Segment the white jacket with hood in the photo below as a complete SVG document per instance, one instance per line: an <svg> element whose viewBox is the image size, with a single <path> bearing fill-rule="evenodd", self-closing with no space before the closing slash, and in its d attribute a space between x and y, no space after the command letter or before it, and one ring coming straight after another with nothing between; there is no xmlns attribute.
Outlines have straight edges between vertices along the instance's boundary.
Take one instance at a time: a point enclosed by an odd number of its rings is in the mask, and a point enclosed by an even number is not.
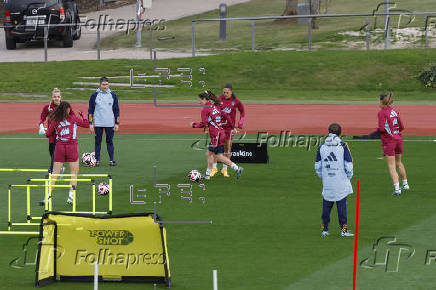
<svg viewBox="0 0 436 290"><path fill-rule="evenodd" d="M341 200L353 192L352 186L350 180L353 175L353 166L352 157L348 145L341 140L337 135L330 133L323 144L320 145L317 152L315 164L315 170L318 176L322 179L323 187L322 195L326 201L337 201Z"/></svg>

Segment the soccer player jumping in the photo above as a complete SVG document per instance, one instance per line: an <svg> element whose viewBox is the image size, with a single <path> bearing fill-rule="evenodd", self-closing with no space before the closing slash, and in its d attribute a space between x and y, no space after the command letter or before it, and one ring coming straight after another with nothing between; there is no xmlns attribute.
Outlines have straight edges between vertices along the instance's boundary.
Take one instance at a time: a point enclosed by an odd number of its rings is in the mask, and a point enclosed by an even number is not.
<svg viewBox="0 0 436 290"><path fill-rule="evenodd" d="M379 95L379 104L380 110L378 114L378 126L377 131L380 132L381 136L383 151L391 177L393 181L394 189L393 195L396 196L401 195L401 190L409 190L410 188L407 180L406 171L401 159L403 151L403 142L401 133L404 129L404 126L401 120L399 113L391 107L393 101L393 97L392 93L388 93ZM397 167L403 183L401 189L399 185L399 176L396 169Z"/></svg>

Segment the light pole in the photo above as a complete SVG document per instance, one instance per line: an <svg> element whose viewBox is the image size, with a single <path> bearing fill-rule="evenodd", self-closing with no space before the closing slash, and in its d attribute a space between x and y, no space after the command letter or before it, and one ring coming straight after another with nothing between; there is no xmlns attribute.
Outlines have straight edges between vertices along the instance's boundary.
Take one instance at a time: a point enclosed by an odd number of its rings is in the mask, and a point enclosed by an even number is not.
<svg viewBox="0 0 436 290"><path fill-rule="evenodd" d="M390 0L385 0L385 13L386 11L387 15L385 15L385 49L390 49L390 19L389 15L390 5Z"/></svg>
<svg viewBox="0 0 436 290"><path fill-rule="evenodd" d="M145 9L151 9L152 7L152 0L137 0L136 5L136 14L137 28L136 32L137 38L136 47L141 47L142 45L142 29L143 23L139 23L142 21L142 17L144 13Z"/></svg>
<svg viewBox="0 0 436 290"><path fill-rule="evenodd" d="M221 20L220 23L220 41L226 41L226 20ZM219 7L220 15L220 19L226 18L227 14L227 6L225 3L221 3Z"/></svg>

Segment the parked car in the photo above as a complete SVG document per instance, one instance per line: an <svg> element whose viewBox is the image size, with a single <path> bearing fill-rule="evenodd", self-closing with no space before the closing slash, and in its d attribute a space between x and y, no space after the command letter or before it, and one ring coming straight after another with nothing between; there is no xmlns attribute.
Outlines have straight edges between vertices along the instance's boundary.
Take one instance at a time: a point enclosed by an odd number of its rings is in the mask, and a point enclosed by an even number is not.
<svg viewBox="0 0 436 290"><path fill-rule="evenodd" d="M16 49L16 43L22 43L27 41L44 39L44 29L43 25L49 24L48 31L48 39L62 41L64 47L73 47L73 40L79 39L81 35L81 31L79 13L76 3L72 0L6 0L5 21L5 37L7 49ZM71 26L55 26L58 24L74 24Z"/></svg>

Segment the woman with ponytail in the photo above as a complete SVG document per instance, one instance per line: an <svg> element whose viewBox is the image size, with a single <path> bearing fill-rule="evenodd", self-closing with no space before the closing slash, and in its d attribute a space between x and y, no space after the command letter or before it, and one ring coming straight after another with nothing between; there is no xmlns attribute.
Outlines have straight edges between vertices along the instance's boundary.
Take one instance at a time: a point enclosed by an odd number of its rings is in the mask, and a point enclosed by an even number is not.
<svg viewBox="0 0 436 290"><path fill-rule="evenodd" d="M210 138L210 142L208 150L206 153L207 159L207 170L205 175L205 179L210 179L210 175L214 163L218 161L230 167L235 170L236 176L239 179L242 173L243 169L242 167L238 167L235 163L231 162L229 158L223 155L224 151L225 135L223 127L223 119L226 119L227 123L231 123L230 117L220 111L219 106L221 102L220 98L213 94L210 90L206 90L198 95L200 104L205 106L201 112L201 122L191 123L191 127L196 128L208 128Z"/></svg>
<svg viewBox="0 0 436 290"><path fill-rule="evenodd" d="M235 129L237 110L240 114L239 120L237 123L237 128L242 129L244 121L245 115L245 111L244 106L240 100L234 93L233 88L231 84L226 84L223 89L223 94L219 96L221 101L220 106L222 112L230 117L231 120L232 121L222 125L225 133L224 154L227 158L231 159L231 151L234 134L239 132ZM224 177L229 177L227 169L227 165L223 164L221 172ZM215 162L211 173L211 178L218 172L217 165Z"/></svg>
<svg viewBox="0 0 436 290"><path fill-rule="evenodd" d="M79 170L79 154L77 136L77 126L89 128L89 121L84 117L82 112L79 112L80 118L73 114L71 114L71 107L69 103L62 101L54 111L50 118L51 122L46 134L49 138L54 136L56 140L56 147L54 153L54 157L53 174L55 174L52 178L52 185L54 185L57 177L64 163L68 161L70 168L70 174L72 174L71 188L69 192L67 203L71 204L73 200L73 190L77 185L77 181L74 181L77 177Z"/></svg>
<svg viewBox="0 0 436 290"><path fill-rule="evenodd" d="M397 196L401 194L401 190L409 190L410 188L407 181L406 171L402 162L403 142L401 133L404 129L404 126L398 112L391 107L393 101L393 97L392 93L388 93L379 95L379 104L380 110L378 114L378 126L377 130L381 135L381 140L383 149L383 153L394 185L394 190L393 195ZM399 180L399 174L402 180L402 186L400 189ZM399 173L397 173L397 167Z"/></svg>

